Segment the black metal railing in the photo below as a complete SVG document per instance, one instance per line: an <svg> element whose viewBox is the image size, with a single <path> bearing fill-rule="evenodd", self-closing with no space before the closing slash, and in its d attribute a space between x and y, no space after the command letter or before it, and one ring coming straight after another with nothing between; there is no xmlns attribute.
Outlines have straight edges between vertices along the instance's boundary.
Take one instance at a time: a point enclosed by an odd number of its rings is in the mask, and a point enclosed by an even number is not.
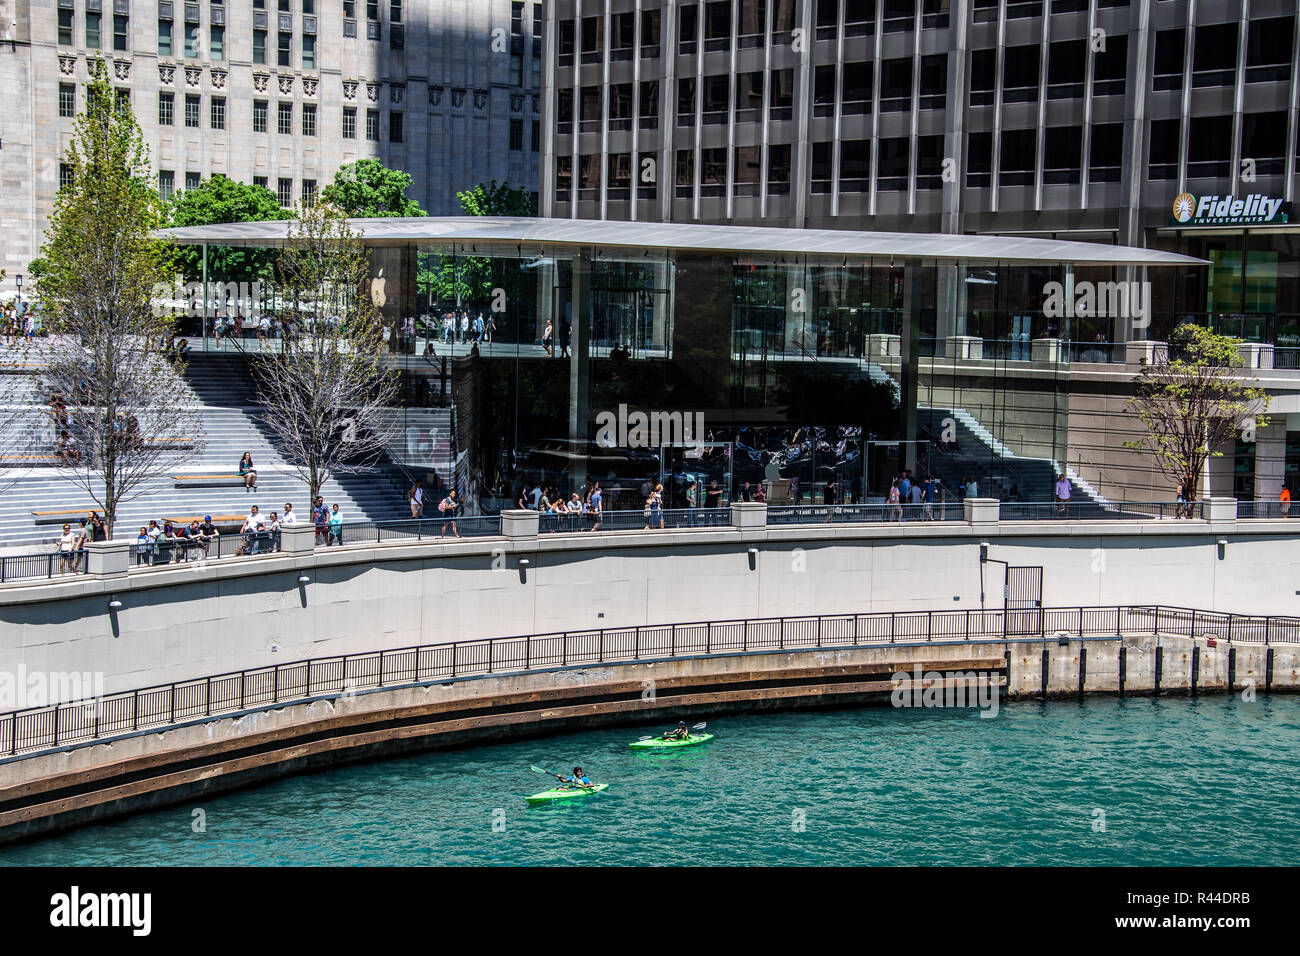
<svg viewBox="0 0 1300 956"><path fill-rule="evenodd" d="M1199 518L1203 516L1203 502L1120 502L1104 505L1083 497L1076 497L1068 501L1002 502L999 508L999 521L1030 520L1123 520L1134 521L1185 518Z"/></svg>
<svg viewBox="0 0 1300 956"><path fill-rule="evenodd" d="M959 501L928 503L913 503L892 505L887 503L817 505L813 504L785 505L770 505L767 509L767 525L789 524L898 522L927 521L964 521L964 505Z"/></svg>
<svg viewBox="0 0 1300 956"><path fill-rule="evenodd" d="M0 583L12 581L39 578L52 578L58 573L67 573L66 565L57 552L47 553L14 555L0 557Z"/></svg>
<svg viewBox="0 0 1300 956"><path fill-rule="evenodd" d="M391 521L348 521L334 533L327 527L318 529L316 546L353 545L405 540L418 541L443 538L492 536L501 534L501 520L499 515L449 516L437 513L435 508L433 514L422 518Z"/></svg>
<svg viewBox="0 0 1300 956"><path fill-rule="evenodd" d="M1237 518L1242 519L1280 519L1296 517L1300 517L1300 502L1293 507L1291 502L1255 500L1238 500L1237 505Z"/></svg>
<svg viewBox="0 0 1300 956"><path fill-rule="evenodd" d="M582 630L421 646L299 661L161 685L90 699L0 714L0 754L18 755L303 700L477 676L573 666L696 657L777 650L782 651L908 643L1040 639L1061 632L1090 639L1139 634L1204 638L1254 644L1300 643L1300 617L1254 616L1157 605L1053 608L1030 611L978 610L931 610L731 620Z"/></svg>

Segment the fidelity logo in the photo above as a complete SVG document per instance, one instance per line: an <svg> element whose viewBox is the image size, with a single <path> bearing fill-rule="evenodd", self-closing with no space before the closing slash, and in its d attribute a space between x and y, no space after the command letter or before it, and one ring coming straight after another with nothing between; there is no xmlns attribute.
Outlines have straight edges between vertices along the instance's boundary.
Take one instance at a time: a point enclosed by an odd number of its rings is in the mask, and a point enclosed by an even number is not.
<svg viewBox="0 0 1300 956"><path fill-rule="evenodd" d="M56 893L51 898L50 924L54 927L68 928L91 927L128 927L136 937L148 936L151 931L152 893L82 893L75 884L68 893Z"/></svg>
<svg viewBox="0 0 1300 956"><path fill-rule="evenodd" d="M1281 212L1285 200L1260 194L1251 194L1241 200L1232 196L1207 195L1199 198L1189 193L1181 193L1175 199L1172 206L1172 222L1179 224L1253 224L1288 221L1286 214Z"/></svg>

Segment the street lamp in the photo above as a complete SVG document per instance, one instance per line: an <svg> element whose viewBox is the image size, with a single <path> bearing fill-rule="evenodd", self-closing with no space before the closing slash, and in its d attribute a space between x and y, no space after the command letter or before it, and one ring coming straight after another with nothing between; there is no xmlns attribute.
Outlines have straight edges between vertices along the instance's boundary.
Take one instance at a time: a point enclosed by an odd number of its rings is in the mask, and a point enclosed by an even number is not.
<svg viewBox="0 0 1300 956"><path fill-rule="evenodd" d="M23 282L23 274L16 274L15 278L18 291L21 293L22 286Z"/></svg>

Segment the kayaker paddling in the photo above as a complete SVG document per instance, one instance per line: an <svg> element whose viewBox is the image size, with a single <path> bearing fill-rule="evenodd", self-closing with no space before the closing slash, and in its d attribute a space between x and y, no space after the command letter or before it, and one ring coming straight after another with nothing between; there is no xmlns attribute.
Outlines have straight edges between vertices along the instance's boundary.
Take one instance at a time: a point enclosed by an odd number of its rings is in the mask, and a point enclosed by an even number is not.
<svg viewBox="0 0 1300 956"><path fill-rule="evenodd" d="M663 740L680 740L689 737L689 729L684 721L679 721L676 728L667 732L661 736Z"/></svg>
<svg viewBox="0 0 1300 956"><path fill-rule="evenodd" d="M572 775L567 777L559 776L562 781L585 789L591 787L592 783L590 779L579 766L574 766Z"/></svg>

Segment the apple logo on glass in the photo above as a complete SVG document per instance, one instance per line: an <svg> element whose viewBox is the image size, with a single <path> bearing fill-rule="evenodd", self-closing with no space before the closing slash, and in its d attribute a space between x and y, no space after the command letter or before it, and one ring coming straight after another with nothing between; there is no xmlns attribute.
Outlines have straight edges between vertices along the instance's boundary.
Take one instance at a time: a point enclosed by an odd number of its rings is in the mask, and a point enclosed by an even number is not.
<svg viewBox="0 0 1300 956"><path fill-rule="evenodd" d="M381 269L377 277L372 278L370 283L371 287L371 297L374 305L381 308L386 304L386 280L383 275L383 269Z"/></svg>

